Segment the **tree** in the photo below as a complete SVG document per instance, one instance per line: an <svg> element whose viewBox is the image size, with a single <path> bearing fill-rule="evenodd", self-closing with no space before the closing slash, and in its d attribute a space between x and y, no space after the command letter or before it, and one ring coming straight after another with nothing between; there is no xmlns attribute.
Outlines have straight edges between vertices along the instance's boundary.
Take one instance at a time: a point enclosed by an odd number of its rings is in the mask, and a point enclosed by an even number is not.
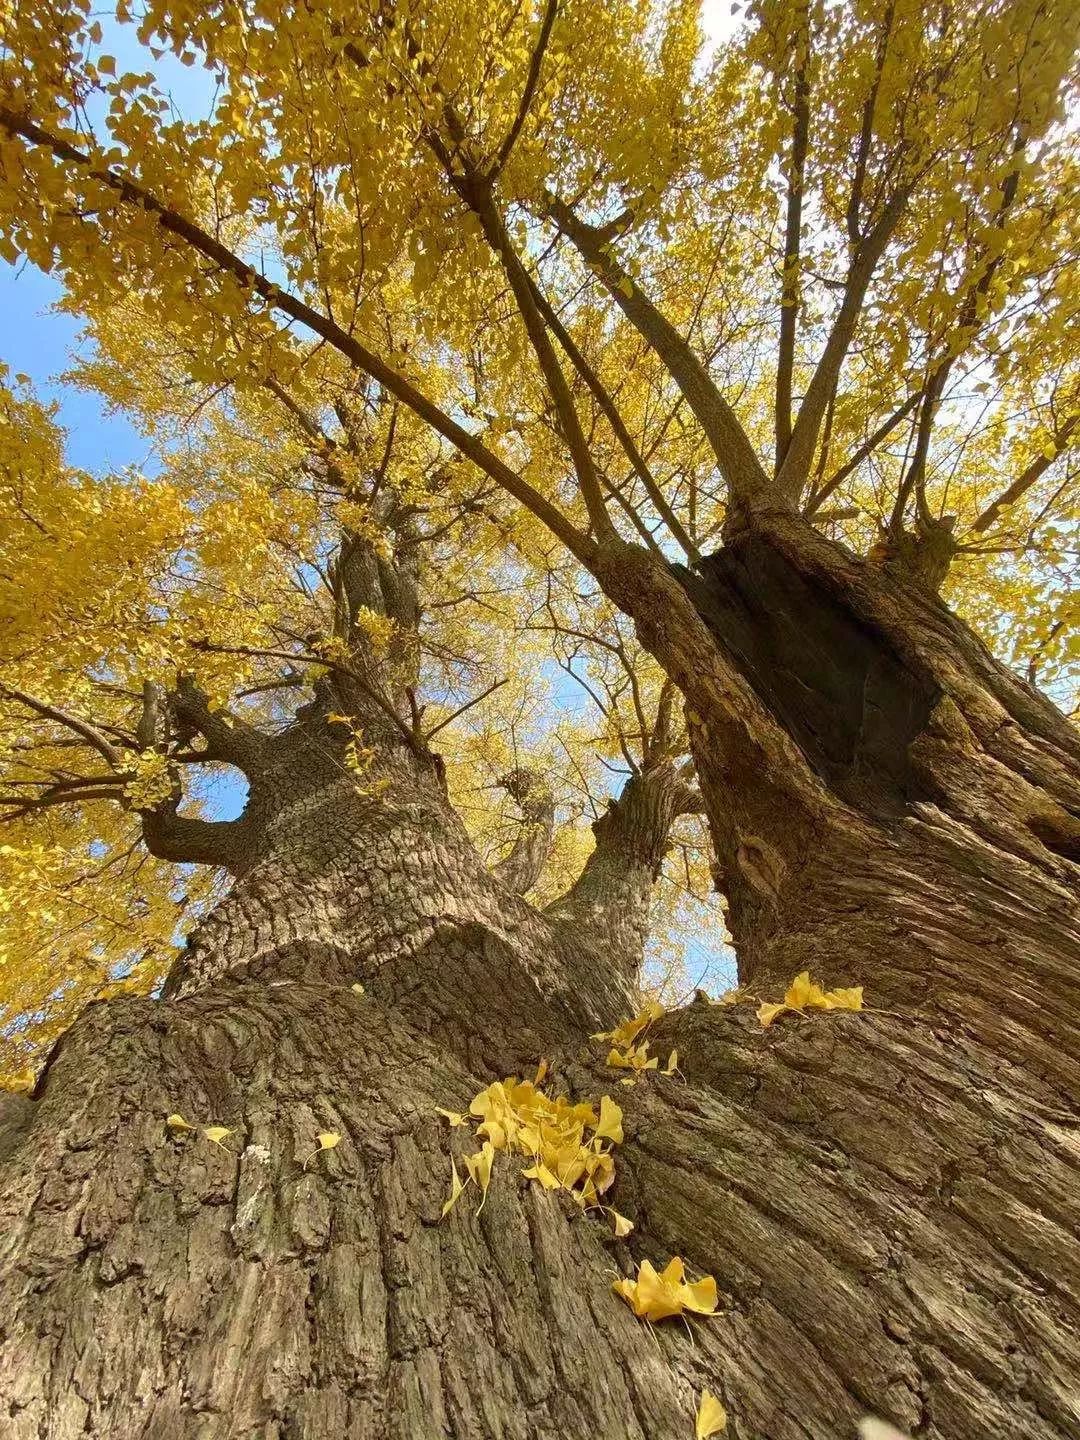
<svg viewBox="0 0 1080 1440"><path fill-rule="evenodd" d="M1034 678L1060 685L1068 635L1077 404L1074 6L758 3L734 40L705 63L693 4L541 7L377 4L279 17L266 5L144 8L139 43L206 66L217 88L206 120L177 119L150 76L117 73L99 26L74 8L7 19L1 104L4 252L57 268L97 347L81 378L152 422L198 404L206 440L162 481L95 486L64 473L44 416L20 401L10 503L46 536L69 524L109 587L86 628L43 617L56 677L7 687L36 766L14 807L31 827L91 801L121 800L159 861L227 867L234 885L193 931L164 996L91 1006L62 1040L10 1125L9 1410L28 1435L107 1425L136 1433L685 1435L702 1388L723 1394L738 1434L840 1436L871 1409L923 1436L1065 1435L1076 1421L1075 1153L1080 746ZM448 803L421 710L424 586L458 574L437 547L465 525L470 613L431 638L453 656L486 588L518 592L511 631L585 645L609 683L607 734L632 771L578 880L544 909L512 896L536 876L553 804L535 776L505 772L527 829L493 877ZM703 805L740 965L733 1005L694 1004L650 1023L649 1043L677 1051L684 1079L647 1073L625 1089L612 1202L636 1227L616 1242L501 1165L477 1220L439 1219L451 1143L433 1114L546 1056L569 1094L595 1100L618 1074L587 1041L633 1012L648 891L678 813ZM608 1289L612 1268L676 1256L717 1279L727 1301L690 1343L669 1326L657 1347ZM250 776L244 816L217 823L183 812L180 769L224 760ZM806 970L871 1007L859 1014L754 1013ZM239 1156L162 1119L170 1111L229 1129ZM137 587L118 663L108 604ZM124 562L134 515L158 585ZM1015 667L1010 669L939 596L943 588ZM189 600L192 574L219 586L228 603ZM680 758L679 691L700 799ZM303 703L264 701L281 680Z"/></svg>

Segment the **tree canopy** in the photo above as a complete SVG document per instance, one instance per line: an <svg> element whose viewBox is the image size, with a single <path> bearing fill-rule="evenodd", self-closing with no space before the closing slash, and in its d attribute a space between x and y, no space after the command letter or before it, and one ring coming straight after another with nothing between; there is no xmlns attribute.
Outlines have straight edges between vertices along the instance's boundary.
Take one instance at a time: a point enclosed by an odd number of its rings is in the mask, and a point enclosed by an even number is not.
<svg viewBox="0 0 1080 1440"><path fill-rule="evenodd" d="M597 555L615 538L691 567L750 513L785 509L917 586L940 588L1000 656L1062 697L1076 661L1075 538L1080 407L1075 5L1053 0L969 4L754 2L728 42L705 47L696 2L330 4L289 11L263 3L118 5L106 23L84 4L7 2L0 18L0 256L58 273L87 339L67 378L131 416L155 444L149 473L85 474L71 467L55 415L13 374L0 397L0 621L4 935L0 1020L16 1071L92 996L158 982L182 927L212 899L217 872L146 852L137 817L162 806L197 814L220 752L154 723L159 694L215 715L283 725L318 674L343 674L377 698L391 725L444 755L451 794L492 859L512 845L524 808L499 779L539 757L564 811L540 894L564 890L590 846L588 821L623 774L688 744L671 686L597 581ZM676 948L688 923L679 896L707 891L709 857L699 821L686 817L669 860L660 925ZM416 575L416 647L404 595L373 608L350 601L349 565L359 557ZM205 113L185 113L168 96L177 63L205 76ZM357 726L351 760L363 785L365 735Z"/></svg>

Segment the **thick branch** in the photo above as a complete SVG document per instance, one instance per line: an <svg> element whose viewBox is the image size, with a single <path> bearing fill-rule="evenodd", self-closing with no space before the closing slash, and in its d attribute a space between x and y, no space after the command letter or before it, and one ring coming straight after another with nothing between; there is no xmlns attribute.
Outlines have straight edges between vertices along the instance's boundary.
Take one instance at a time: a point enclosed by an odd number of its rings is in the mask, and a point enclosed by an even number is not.
<svg viewBox="0 0 1080 1440"><path fill-rule="evenodd" d="M632 776L593 827L597 845L573 887L544 913L569 935L603 944L613 967L626 982L635 983L644 955L652 890L667 849L671 827L679 816L701 810L700 794L685 783L670 760Z"/></svg>
<svg viewBox="0 0 1080 1440"><path fill-rule="evenodd" d="M167 802L155 810L140 813L143 838L149 852L157 858L177 863L204 864L234 870L242 866L250 828L243 819L224 821L209 821L176 814L176 802Z"/></svg>
<svg viewBox="0 0 1080 1440"><path fill-rule="evenodd" d="M736 415L724 399L689 343L647 298L614 257L602 231L581 221L569 207L555 197L548 197L548 213L561 232L567 236L637 330L661 358L694 413L712 447L723 476L734 497L748 504L758 500L770 490L770 481Z"/></svg>
<svg viewBox="0 0 1080 1440"><path fill-rule="evenodd" d="M181 676L175 690L170 697L170 707L177 721L201 734L206 739L206 758L235 765L246 773L258 768L265 756L267 737L224 707L212 708L206 695L189 676Z"/></svg>
<svg viewBox="0 0 1080 1440"><path fill-rule="evenodd" d="M840 307L798 413L784 461L777 474L777 486L787 498L796 499L806 482L822 422L831 396L835 392L867 291L878 264L907 206L909 191L903 187L893 195L858 250L850 270Z"/></svg>
<svg viewBox="0 0 1080 1440"><path fill-rule="evenodd" d="M551 787L544 776L533 770L520 768L503 777L500 782L517 803L521 811L521 828L509 854L491 867L491 873L504 885L515 893L523 895L528 893L538 881L550 851L554 832L555 806Z"/></svg>

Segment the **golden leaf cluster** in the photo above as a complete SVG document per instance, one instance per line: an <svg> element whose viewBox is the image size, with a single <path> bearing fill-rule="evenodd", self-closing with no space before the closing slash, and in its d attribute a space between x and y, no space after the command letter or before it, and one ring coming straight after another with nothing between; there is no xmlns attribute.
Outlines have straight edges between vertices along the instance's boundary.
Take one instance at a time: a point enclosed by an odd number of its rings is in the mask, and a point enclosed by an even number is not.
<svg viewBox="0 0 1080 1440"><path fill-rule="evenodd" d="M479 1092L470 1103L469 1113L484 1144L478 1153L463 1157L471 1178L486 1196L495 1152L519 1153L533 1161L521 1175L549 1190L565 1191L582 1210L595 1207L616 1178L612 1148L623 1140L621 1108L608 1096L601 1097L598 1109L588 1102L574 1103L564 1096L549 1096L535 1083L512 1076ZM452 1190L443 1212L447 1213L464 1189L452 1160ZM467 1117L457 1112L439 1110L452 1127L465 1126ZM617 1234L627 1234L631 1223L611 1210Z"/></svg>

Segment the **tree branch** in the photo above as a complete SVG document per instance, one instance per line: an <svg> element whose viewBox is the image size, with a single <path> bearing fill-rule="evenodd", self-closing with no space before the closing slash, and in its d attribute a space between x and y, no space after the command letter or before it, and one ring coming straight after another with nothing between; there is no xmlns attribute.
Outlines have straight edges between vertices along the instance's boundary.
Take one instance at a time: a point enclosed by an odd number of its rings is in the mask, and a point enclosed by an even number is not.
<svg viewBox="0 0 1080 1440"><path fill-rule="evenodd" d="M438 733L447 726L496 690L509 682L504 678L495 682L459 707L424 735L425 744L429 741Z"/></svg>
<svg viewBox="0 0 1080 1440"><path fill-rule="evenodd" d="M474 172L460 176L447 164L447 176L456 191L477 217L490 247L502 264L557 414L564 439L569 450L593 531L600 542L613 538L616 532L606 508L594 461L580 422L575 403L536 302L534 286L512 244L503 219L495 205L490 181Z"/></svg>
<svg viewBox="0 0 1080 1440"><path fill-rule="evenodd" d="M670 759L631 776L618 797L592 826L597 844L572 888L545 910L546 917L574 942L602 944L613 968L624 982L635 984L643 960L652 891L668 847L671 826L681 814L698 812L702 803L698 792L685 784Z"/></svg>
<svg viewBox="0 0 1080 1440"><path fill-rule="evenodd" d="M793 503L800 494L808 476L822 421L831 396L835 392L867 290L880 260L907 206L910 191L903 186L895 192L858 250L850 269L841 304L801 405L782 464L776 476L777 488Z"/></svg>
<svg viewBox="0 0 1080 1440"><path fill-rule="evenodd" d="M489 173L494 180L503 169L510 157L528 115L538 83L544 56L558 9L559 0L548 0L537 41L531 57L525 85L514 121L500 149L493 167Z"/></svg>
<svg viewBox="0 0 1080 1440"><path fill-rule="evenodd" d="M1051 457L1041 454L1029 464L1013 482L989 505L982 512L970 527L973 534L983 534L993 525L1001 511L1012 506L1033 486L1055 460L1080 423L1080 414L1074 414L1055 431L1055 455Z"/></svg>
<svg viewBox="0 0 1080 1440"><path fill-rule="evenodd" d="M792 390L798 311L802 211L810 122L808 67L810 38L807 7L803 4L796 41L794 122L787 197L775 403L775 474L780 473L790 445L792 434Z"/></svg>
<svg viewBox="0 0 1080 1440"><path fill-rule="evenodd" d="M772 490L768 478L743 428L688 342L648 299L614 257L604 232L580 220L571 208L554 196L548 196L546 211L561 232L566 235L636 329L660 357L691 408L712 447L721 472L733 496L747 504L759 501Z"/></svg>
<svg viewBox="0 0 1080 1440"><path fill-rule="evenodd" d="M632 438L612 397L567 330L536 282L529 277L538 310L598 403L658 514L692 563L700 559L700 552L666 500L640 451ZM629 505L612 486L612 492L627 510ZM647 544L656 544L646 530L643 536Z"/></svg>
<svg viewBox="0 0 1080 1440"><path fill-rule="evenodd" d="M40 700L17 688L0 684L0 692L9 696L32 710L43 718L52 720L79 735L90 745L97 750L114 770L118 768L120 759L118 751L93 724Z"/></svg>
<svg viewBox="0 0 1080 1440"><path fill-rule="evenodd" d="M205 864L234 870L243 863L250 828L243 818L229 821L209 821L176 814L177 800L166 802L151 811L140 812L143 838L149 852L157 858L177 863Z"/></svg>
<svg viewBox="0 0 1080 1440"><path fill-rule="evenodd" d="M845 463L816 491L808 498L804 513L809 518L813 518L821 505L873 452L882 441L907 417L920 401L922 390L916 390L862 443Z"/></svg>
<svg viewBox="0 0 1080 1440"><path fill-rule="evenodd" d="M232 764L249 774L261 764L266 753L267 737L224 707L211 708L209 698L195 683L191 677L182 675L169 698L171 711L177 720L199 732L207 742L207 758Z"/></svg>
<svg viewBox="0 0 1080 1440"><path fill-rule="evenodd" d="M538 882L549 853L554 833L555 809L554 796L546 777L534 770L520 768L499 779L500 783L517 803L522 813L521 827L510 853L491 867L491 874L514 893L524 895Z"/></svg>

